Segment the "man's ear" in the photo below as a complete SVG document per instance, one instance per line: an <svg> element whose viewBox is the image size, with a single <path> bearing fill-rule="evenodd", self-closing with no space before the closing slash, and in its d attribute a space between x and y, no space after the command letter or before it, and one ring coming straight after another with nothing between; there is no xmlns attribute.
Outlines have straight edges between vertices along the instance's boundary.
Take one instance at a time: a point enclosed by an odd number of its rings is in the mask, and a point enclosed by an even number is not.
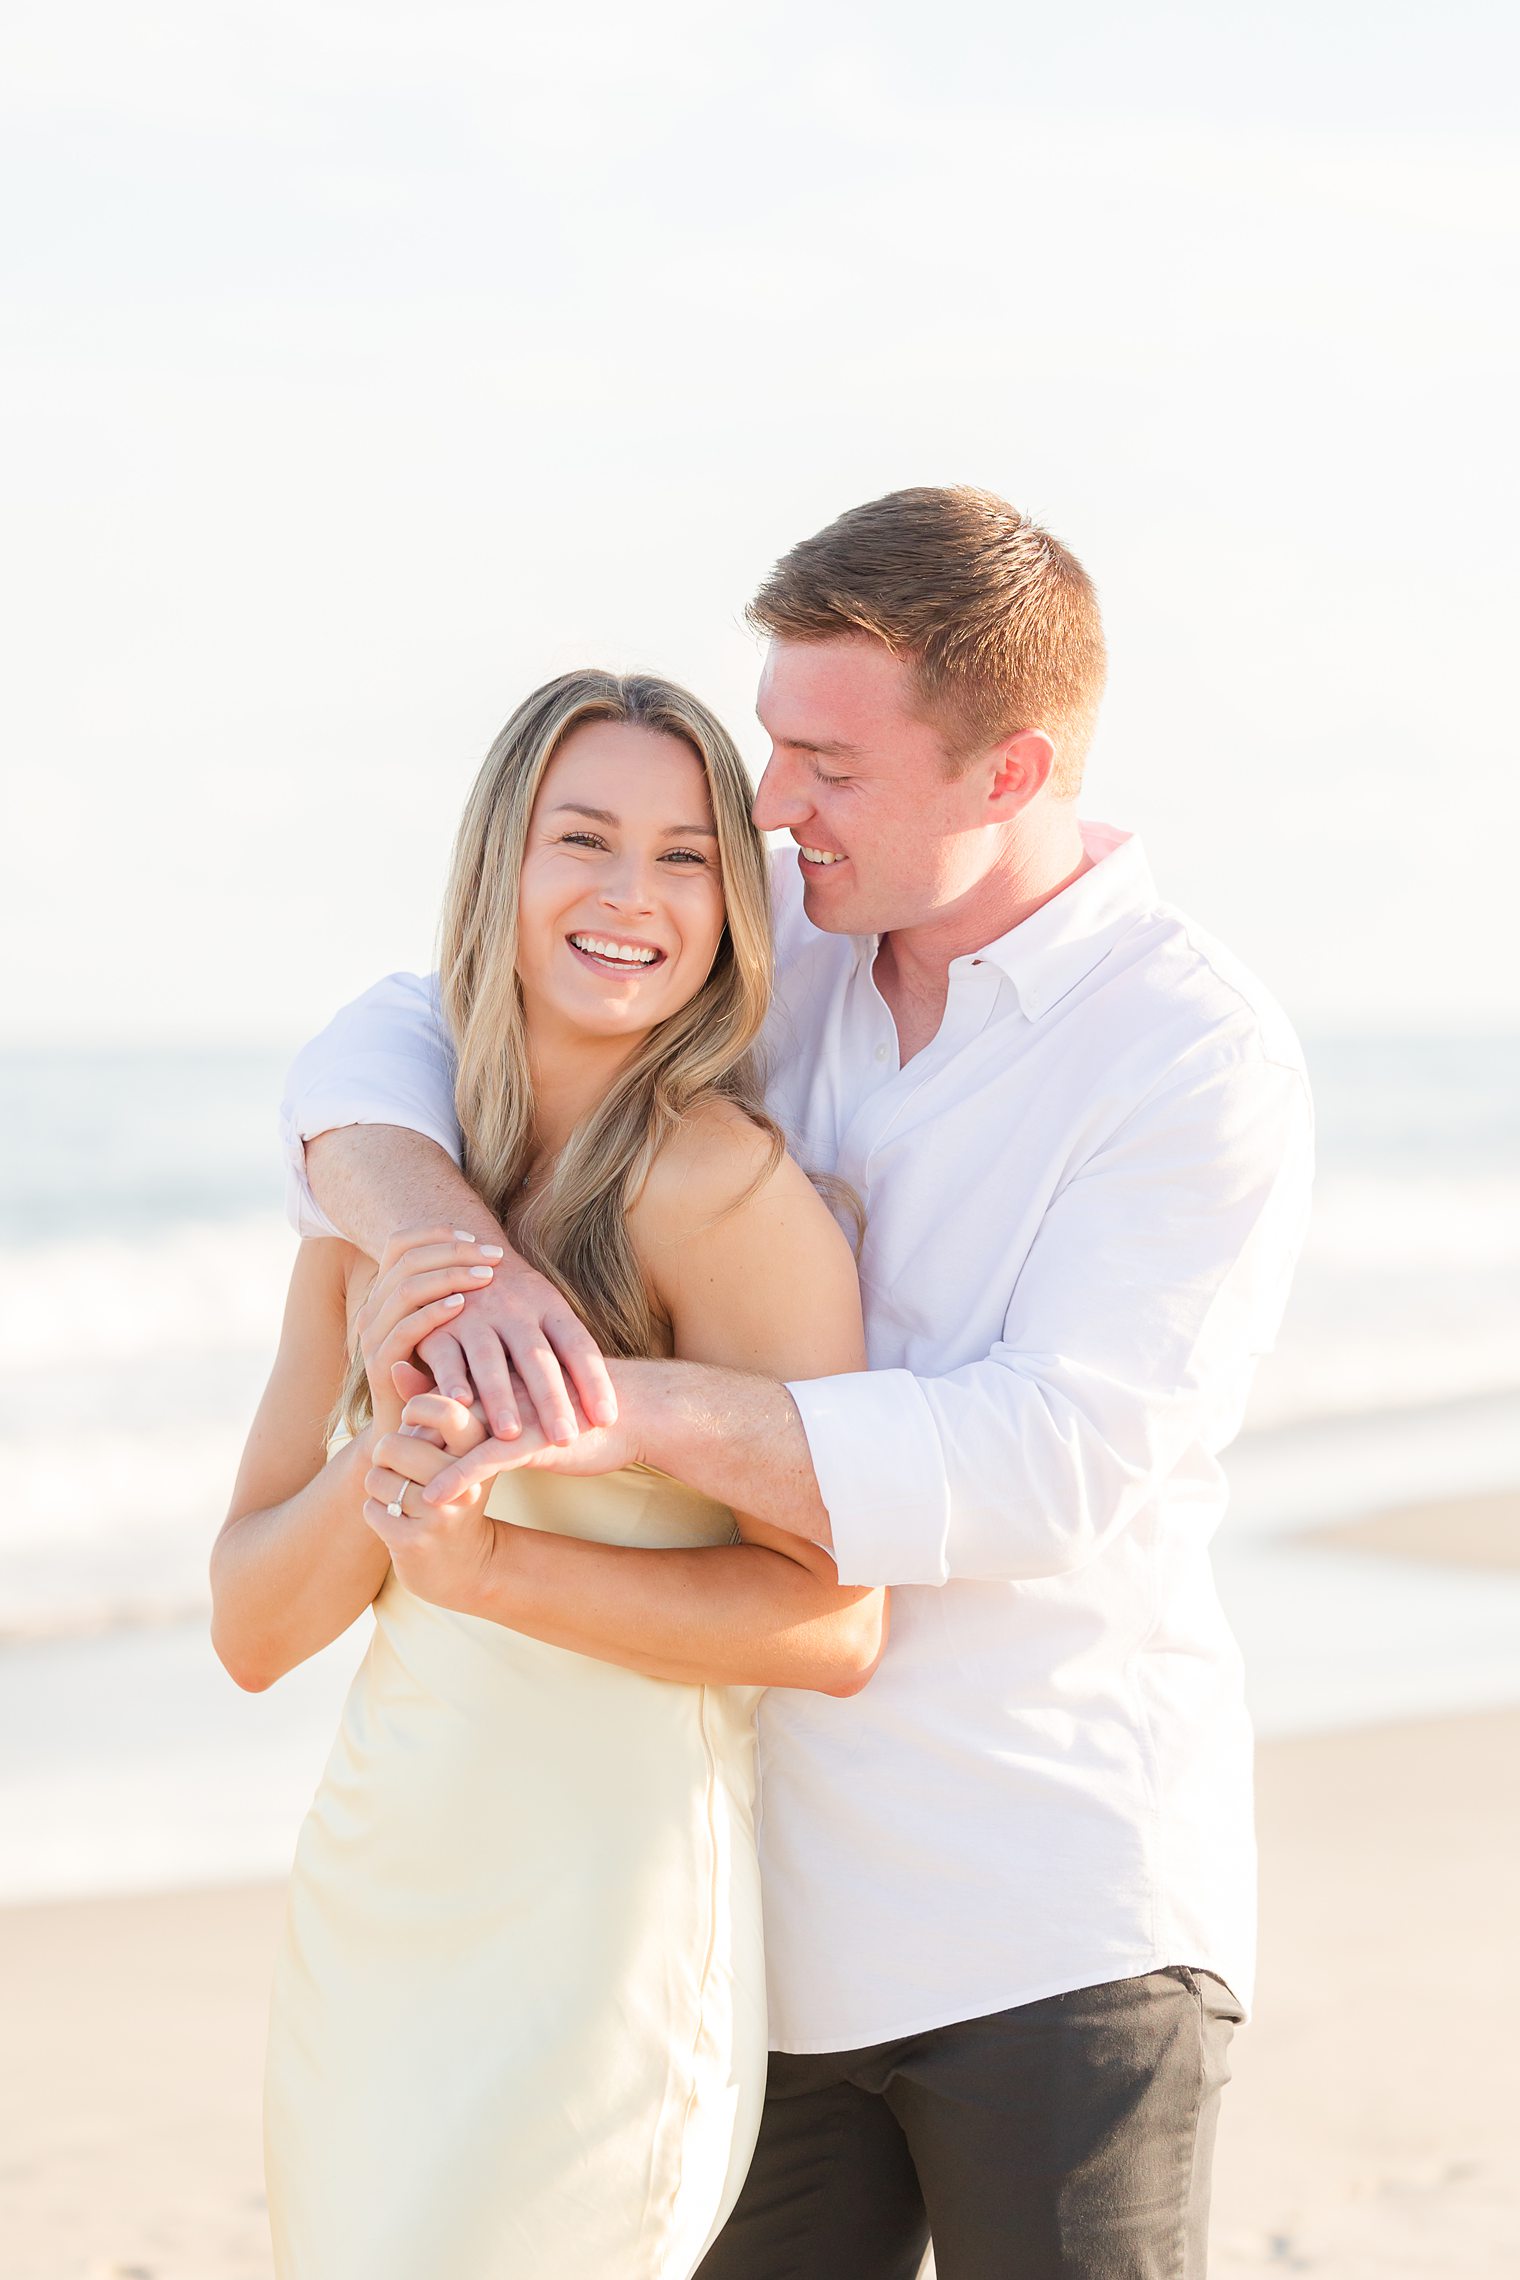
<svg viewBox="0 0 1520 2280"><path fill-rule="evenodd" d="M1048 783L1056 757L1053 740L1043 730L1022 730L994 749L991 756L994 771L990 788L990 803L995 812L993 820L1006 821L1029 804Z"/></svg>

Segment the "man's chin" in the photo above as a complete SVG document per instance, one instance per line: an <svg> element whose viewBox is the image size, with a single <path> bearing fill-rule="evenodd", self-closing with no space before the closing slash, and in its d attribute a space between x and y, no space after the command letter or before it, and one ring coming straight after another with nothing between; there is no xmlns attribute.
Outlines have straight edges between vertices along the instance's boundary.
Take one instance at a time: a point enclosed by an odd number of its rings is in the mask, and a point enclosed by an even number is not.
<svg viewBox="0 0 1520 2280"><path fill-rule="evenodd" d="M831 891L820 878L812 877L804 869L804 911L809 920L821 931L853 934L862 930L851 909L851 898Z"/></svg>

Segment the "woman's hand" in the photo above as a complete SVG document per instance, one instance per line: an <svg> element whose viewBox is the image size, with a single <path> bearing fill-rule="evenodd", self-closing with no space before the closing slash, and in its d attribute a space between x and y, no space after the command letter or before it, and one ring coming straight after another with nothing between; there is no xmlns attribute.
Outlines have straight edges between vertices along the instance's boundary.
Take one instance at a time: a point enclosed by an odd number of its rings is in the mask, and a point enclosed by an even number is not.
<svg viewBox="0 0 1520 2280"><path fill-rule="evenodd" d="M508 1439L483 1433L436 1475L442 1485L429 1490L450 1502L504 1472L538 1469L569 1477L597 1476L642 1461L635 1431L637 1419L628 1406L627 1386L638 1365L620 1365L622 1386L618 1416L611 1424L593 1425L575 1398L573 1409L575 1432L568 1442L550 1439L528 1405L522 1383L513 1373L510 1386L525 1421L515 1437Z"/></svg>
<svg viewBox="0 0 1520 2280"><path fill-rule="evenodd" d="M480 1413L433 1391L408 1399L399 1428L378 1439L365 1480L364 1521L387 1546L397 1578L418 1598L470 1613L483 1595L487 1575L499 1552L500 1530L485 1512L491 1477L475 1483L450 1504L426 1504L421 1490L451 1464L471 1454L488 1436Z"/></svg>
<svg viewBox="0 0 1520 2280"><path fill-rule="evenodd" d="M454 1230L434 1227L400 1231L387 1241L376 1276L357 1315L356 1326L369 1380L376 1427L380 1433L394 1432L401 1423L402 1400L395 1387L396 1365L410 1362L421 1344L460 1313L468 1293L488 1287L501 1249L461 1239Z"/></svg>

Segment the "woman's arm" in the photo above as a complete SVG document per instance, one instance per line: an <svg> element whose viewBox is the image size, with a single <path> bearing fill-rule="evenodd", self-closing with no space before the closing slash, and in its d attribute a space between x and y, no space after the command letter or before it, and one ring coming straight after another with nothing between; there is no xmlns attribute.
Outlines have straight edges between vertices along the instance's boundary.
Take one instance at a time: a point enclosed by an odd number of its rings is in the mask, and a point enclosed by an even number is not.
<svg viewBox="0 0 1520 2280"><path fill-rule="evenodd" d="M475 1509L435 1508L412 1496L413 1517L385 1519L378 1494L392 1501L397 1478L426 1482L484 1429L457 1406L429 1398L409 1406L407 1416L440 1432L445 1447L390 1441L377 1450L366 1517L387 1531L398 1570L412 1588L548 1641L656 1676L694 1682L788 1685L843 1695L859 1691L878 1663L887 1631L884 1593L839 1586L828 1553L787 1530L739 1517L740 1544L686 1551L605 1545L495 1523L488 1543ZM629 1223L652 1289L671 1327L676 1356L767 1376L827 1374L866 1366L858 1284L849 1247L812 1185L789 1158L766 1174L768 1142L734 1111L724 1109L696 1122L663 1156Z"/></svg>
<svg viewBox="0 0 1520 2280"><path fill-rule="evenodd" d="M448 1230L430 1230L402 1238L386 1258L358 1320L375 1395L376 1422L328 1462L325 1431L347 1369L349 1297L357 1281L370 1282L372 1265L343 1241L304 1240L295 1262L276 1361L246 1444L229 1512L211 1553L212 1642L226 1669L242 1687L259 1692L343 1633L373 1600L389 1565L386 1549L362 1522L363 1481L375 1440L400 1424L400 1403L390 1379L393 1368L414 1350L419 1335L459 1310L461 1290L476 1287L486 1274L476 1247L455 1244Z"/></svg>

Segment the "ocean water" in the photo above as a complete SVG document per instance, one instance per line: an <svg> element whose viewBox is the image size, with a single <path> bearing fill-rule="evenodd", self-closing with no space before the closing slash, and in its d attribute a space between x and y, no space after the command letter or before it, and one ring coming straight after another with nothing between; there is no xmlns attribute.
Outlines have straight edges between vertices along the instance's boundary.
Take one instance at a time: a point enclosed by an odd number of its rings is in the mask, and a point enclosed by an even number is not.
<svg viewBox="0 0 1520 2280"><path fill-rule="evenodd" d="M284 1222L275 1122L282 1057L255 1051L0 1056L0 1680L0 1896L171 1882L276 1871L318 1771L364 1626L263 1698L239 1696L206 1643L206 1560L276 1337L294 1240ZM1220 1586L1247 1652L1259 1725L1278 1733L1520 1698L1520 1581L1316 1550L1306 1575L1301 1531L1404 1497L1520 1484L1520 1039L1338 1038L1310 1040L1320 1159L1315 1221L1278 1351L1264 1364L1234 1464L1235 1502L1219 1541Z"/></svg>

